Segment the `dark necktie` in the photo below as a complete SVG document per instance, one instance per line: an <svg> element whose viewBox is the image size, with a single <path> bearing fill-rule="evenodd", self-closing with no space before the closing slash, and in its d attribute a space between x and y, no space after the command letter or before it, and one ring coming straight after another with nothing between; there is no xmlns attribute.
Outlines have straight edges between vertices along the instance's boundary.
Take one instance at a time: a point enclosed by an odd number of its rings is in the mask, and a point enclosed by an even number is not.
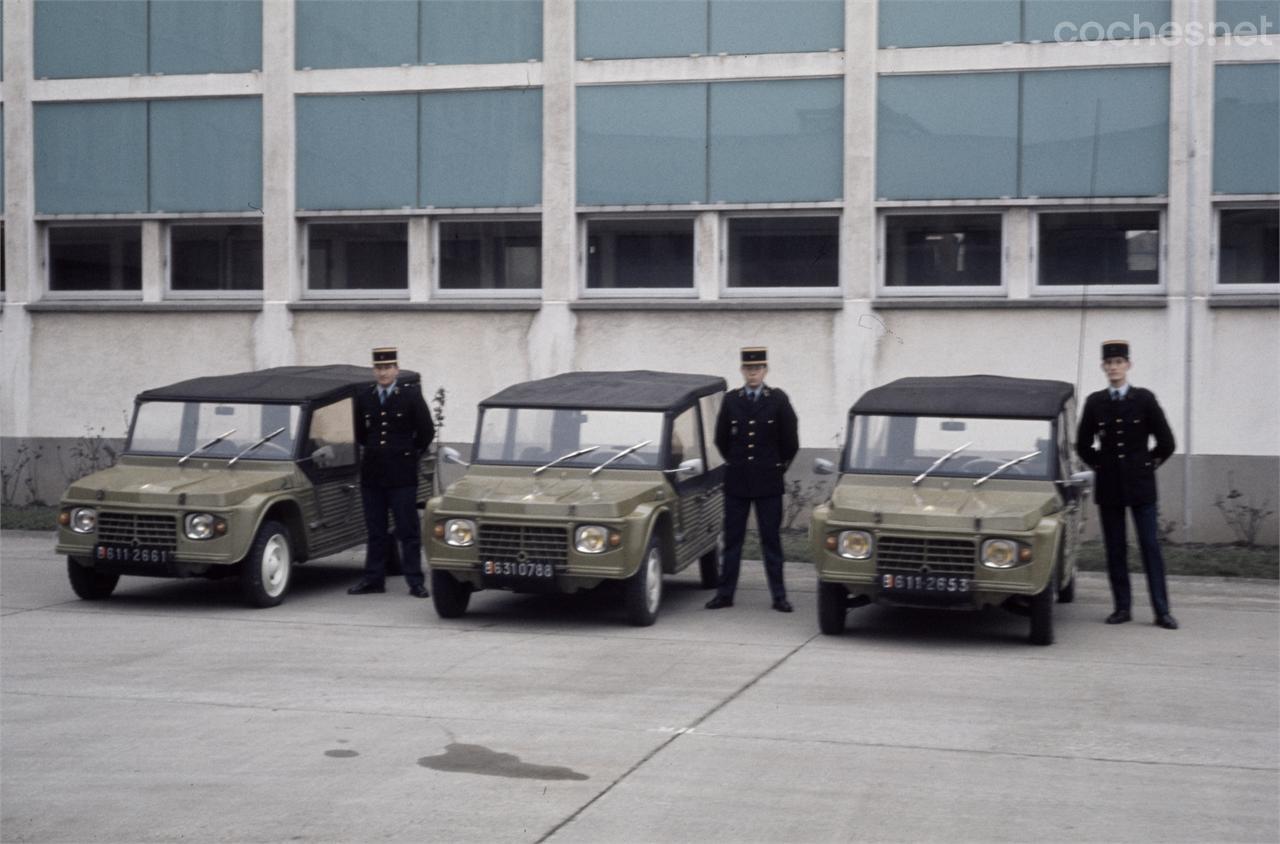
<svg viewBox="0 0 1280 844"><path fill-rule="evenodd" d="M378 392L380 404L385 405L386 397L386 392L383 388L379 388Z"/></svg>
<svg viewBox="0 0 1280 844"><path fill-rule="evenodd" d="M1117 389L1113 389L1111 392L1111 398L1114 402L1120 400L1121 396L1121 392Z"/></svg>

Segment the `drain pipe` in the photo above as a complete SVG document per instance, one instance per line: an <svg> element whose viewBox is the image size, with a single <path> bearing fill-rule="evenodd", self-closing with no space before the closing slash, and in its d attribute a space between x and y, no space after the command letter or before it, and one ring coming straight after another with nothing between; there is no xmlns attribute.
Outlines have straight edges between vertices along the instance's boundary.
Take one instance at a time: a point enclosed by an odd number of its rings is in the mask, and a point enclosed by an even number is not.
<svg viewBox="0 0 1280 844"><path fill-rule="evenodd" d="M1193 312L1196 274L1198 198L1197 181L1198 134L1197 115L1198 77L1197 54L1198 46L1188 40L1184 45L1187 67L1187 161L1185 198L1187 215L1185 261L1184 338L1184 385L1183 429L1184 435L1183 519L1183 542L1191 542L1192 528L1193 451L1192 447L1193 355ZM1190 21L1199 21L1199 0L1189 0L1188 12Z"/></svg>

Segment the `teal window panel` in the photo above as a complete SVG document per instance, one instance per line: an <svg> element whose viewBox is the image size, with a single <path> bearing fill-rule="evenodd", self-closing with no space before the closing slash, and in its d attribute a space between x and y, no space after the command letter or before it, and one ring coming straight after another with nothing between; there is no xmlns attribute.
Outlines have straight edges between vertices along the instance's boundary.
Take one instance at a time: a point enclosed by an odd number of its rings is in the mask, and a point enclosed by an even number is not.
<svg viewBox="0 0 1280 844"><path fill-rule="evenodd" d="M782 52L823 51L844 46L844 0L710 0L710 53L752 54Z"/></svg>
<svg viewBox="0 0 1280 844"><path fill-rule="evenodd" d="M1124 40L1157 37L1161 27L1171 21L1171 3L1167 0L1024 0L1022 41Z"/></svg>
<svg viewBox="0 0 1280 844"><path fill-rule="evenodd" d="M36 211L43 214L124 213L147 211L147 104L143 102L77 103L37 103L34 107L34 143Z"/></svg>
<svg viewBox="0 0 1280 844"><path fill-rule="evenodd" d="M1020 40L1021 0L895 0L879 0L879 47L913 47L998 43Z"/></svg>
<svg viewBox="0 0 1280 844"><path fill-rule="evenodd" d="M223 72L242 72L262 68L262 0L166 0L150 4L150 71L170 74L185 74Z"/></svg>
<svg viewBox="0 0 1280 844"><path fill-rule="evenodd" d="M580 204L614 204L685 203L707 200L707 88L706 84L664 84L579 87L577 94L577 191Z"/></svg>
<svg viewBox="0 0 1280 844"><path fill-rule="evenodd" d="M162 100L152 102L150 108L150 169L151 211L248 211L262 208L262 120L261 99L253 98Z"/></svg>
<svg viewBox="0 0 1280 844"><path fill-rule="evenodd" d="M542 0L423 0L421 19L421 61L425 63L452 64L518 62L542 58Z"/></svg>
<svg viewBox="0 0 1280 844"><path fill-rule="evenodd" d="M416 205L418 101L416 93L385 95L299 96L296 108L297 206L306 209L369 209L410 207Z"/></svg>
<svg viewBox="0 0 1280 844"><path fill-rule="evenodd" d="M0 105L0 161L4 161L4 114L3 107ZM0 197L4 196L5 177L4 172L5 168L0 165ZM3 268L0 266L0 277L3 273ZM2 238L2 227L0 227L0 238Z"/></svg>
<svg viewBox="0 0 1280 844"><path fill-rule="evenodd" d="M1280 33L1280 0L1217 0L1215 10L1215 23L1219 32L1229 32L1242 35L1262 34L1273 35Z"/></svg>
<svg viewBox="0 0 1280 844"><path fill-rule="evenodd" d="M1250 194L1261 193L1280 193L1280 62L1236 65L1217 65L1215 70L1214 153L1213 190L1218 193Z"/></svg>
<svg viewBox="0 0 1280 844"><path fill-rule="evenodd" d="M1021 196L1142 196L1168 193L1169 69L1165 67L1030 72L1023 75L1021 150Z"/></svg>
<svg viewBox="0 0 1280 844"><path fill-rule="evenodd" d="M577 0L576 35L578 58L595 58L599 59L684 56L708 53L708 0Z"/></svg>
<svg viewBox="0 0 1280 844"><path fill-rule="evenodd" d="M34 7L34 73L37 78L105 77L147 73L147 34L148 8L145 0L37 0Z"/></svg>
<svg viewBox="0 0 1280 844"><path fill-rule="evenodd" d="M994 198L1017 195L1018 76L1014 73L987 73L981 74L896 76L878 78L877 157L877 197L894 199Z"/></svg>
<svg viewBox="0 0 1280 844"><path fill-rule="evenodd" d="M535 205L541 198L542 98L541 89L452 92L422 94L420 127L421 131L420 204L442 207L479 207Z"/></svg>
<svg viewBox="0 0 1280 844"><path fill-rule="evenodd" d="M298 0L296 4L296 68L384 67L418 63L419 3L402 0Z"/></svg>
<svg viewBox="0 0 1280 844"><path fill-rule="evenodd" d="M709 156L709 201L815 201L840 199L843 195L842 164L843 117L843 81L838 79L714 83L710 87Z"/></svg>

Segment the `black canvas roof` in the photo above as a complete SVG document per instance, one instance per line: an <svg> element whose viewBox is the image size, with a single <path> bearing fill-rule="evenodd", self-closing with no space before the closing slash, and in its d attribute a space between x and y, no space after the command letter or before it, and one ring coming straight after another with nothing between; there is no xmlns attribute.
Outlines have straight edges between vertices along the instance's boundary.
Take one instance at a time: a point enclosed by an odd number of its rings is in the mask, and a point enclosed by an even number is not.
<svg viewBox="0 0 1280 844"><path fill-rule="evenodd" d="M854 403L849 413L921 415L957 417L1036 418L1054 418L1073 394L1073 386L1067 382L986 375L902 378L868 391Z"/></svg>
<svg viewBox="0 0 1280 844"><path fill-rule="evenodd" d="M234 401L276 403L298 403L336 398L351 392L354 387L374 384L372 368L349 365L326 365L322 366L287 366L234 374L201 377L142 392L138 398L142 400ZM417 382L420 378L416 372L400 370L399 381L405 383Z"/></svg>
<svg viewBox="0 0 1280 844"><path fill-rule="evenodd" d="M707 375L636 370L572 372L510 386L480 402L482 407L586 408L659 411L686 406L702 395L724 391L727 382L721 377Z"/></svg>

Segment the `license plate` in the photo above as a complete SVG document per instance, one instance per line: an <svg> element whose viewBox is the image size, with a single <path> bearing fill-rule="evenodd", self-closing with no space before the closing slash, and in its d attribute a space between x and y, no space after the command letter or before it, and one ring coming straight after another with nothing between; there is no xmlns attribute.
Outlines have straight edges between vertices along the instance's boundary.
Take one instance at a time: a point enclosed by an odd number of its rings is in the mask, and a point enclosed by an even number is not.
<svg viewBox="0 0 1280 844"><path fill-rule="evenodd" d="M948 594L956 595L970 593L971 579L966 576L884 572L879 574L880 587L883 592L899 594L903 593L943 595Z"/></svg>
<svg viewBox="0 0 1280 844"><path fill-rule="evenodd" d="M555 583L554 563L542 561L502 561L486 560L481 563L481 574L486 586L524 588L544 588Z"/></svg>
<svg viewBox="0 0 1280 844"><path fill-rule="evenodd" d="M173 562L175 552L171 549L157 548L144 546L97 544L94 550L94 558L101 561L112 562L143 563L153 563L160 564Z"/></svg>

